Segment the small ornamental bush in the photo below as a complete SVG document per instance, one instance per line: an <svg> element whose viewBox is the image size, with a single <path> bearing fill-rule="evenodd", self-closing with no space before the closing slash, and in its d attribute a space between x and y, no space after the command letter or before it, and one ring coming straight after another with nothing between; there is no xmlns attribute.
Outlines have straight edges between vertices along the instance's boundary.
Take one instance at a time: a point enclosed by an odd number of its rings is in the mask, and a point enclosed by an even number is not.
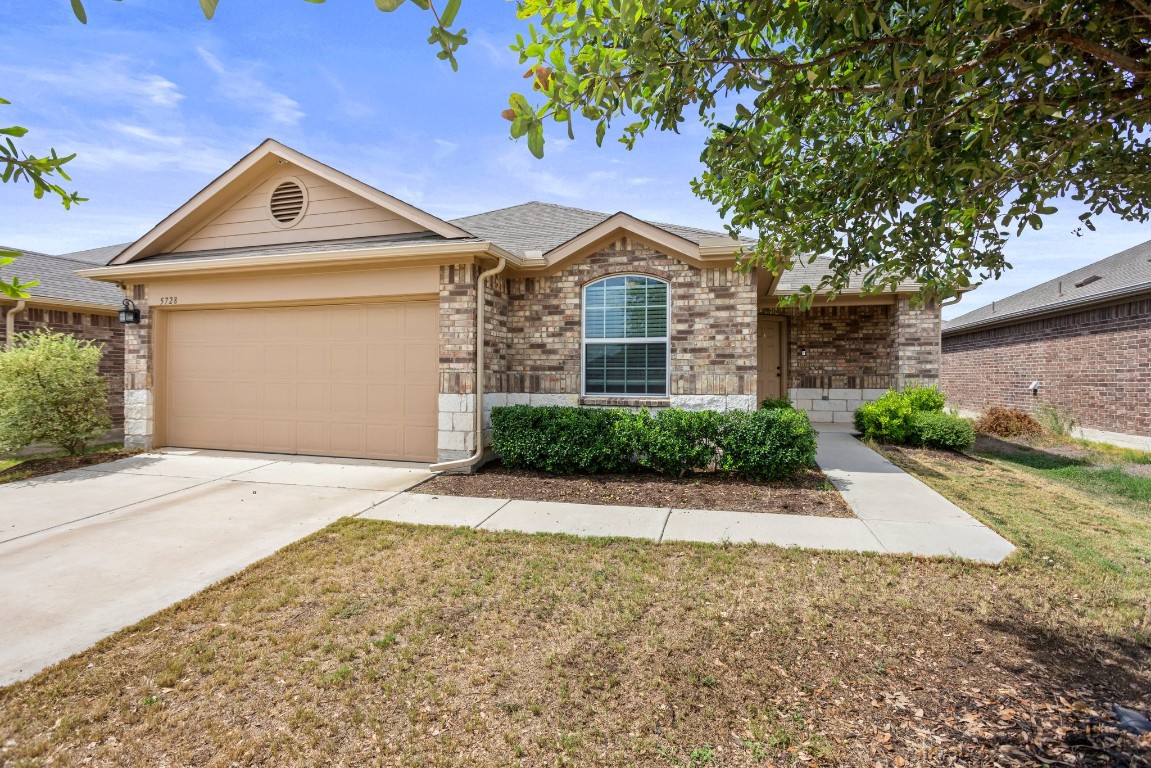
<svg viewBox="0 0 1151 768"><path fill-rule="evenodd" d="M909 441L913 445L959 451L971 448L975 441L975 430L969 420L948 413L919 411L911 415Z"/></svg>
<svg viewBox="0 0 1151 768"><path fill-rule="evenodd" d="M783 408L725 412L668 409L653 415L645 411L631 413L620 410L571 407L543 407L513 406L492 408L493 447L506 466L532 469L553 474L586 474L623 472L642 467L666 476L679 477L714 467L739 473L753 480L785 479L815 462L815 434L805 413Z"/></svg>
<svg viewBox="0 0 1151 768"><path fill-rule="evenodd" d="M906 442L910 431L910 421L914 410L908 401L901 393L891 390L875 401L861 405L854 413L854 426L866 438L881 442L898 444Z"/></svg>
<svg viewBox="0 0 1151 768"><path fill-rule="evenodd" d="M493 448L501 457L505 466L538 470L552 474L585 474L626 472L632 468L632 448L627 421L630 415L621 410L551 406L535 407L521 405L492 408Z"/></svg>
<svg viewBox="0 0 1151 768"><path fill-rule="evenodd" d="M800 470L814 465L816 452L816 432L811 426L805 413L786 409L763 409L755 411L734 411L726 413L720 439L723 468L738 473L751 480L778 480L793 476Z"/></svg>
<svg viewBox="0 0 1151 768"><path fill-rule="evenodd" d="M915 387L907 387L900 393L915 412L942 412L945 404L945 396L936 386L917 386Z"/></svg>
<svg viewBox="0 0 1151 768"><path fill-rule="evenodd" d="M854 426L866 438L886 443L901 444L909 442L913 438L912 419L916 413L942 413L946 397L935 387L910 387L900 392L891 389L876 401L863 404L854 412Z"/></svg>
<svg viewBox="0 0 1151 768"><path fill-rule="evenodd" d="M1043 432L1043 426L1036 418L1026 412L1016 408L992 407L985 411L976 421L974 425L975 431L980 434L1005 437L1038 436Z"/></svg>
<svg viewBox="0 0 1151 768"><path fill-rule="evenodd" d="M760 405L760 409L794 409L792 401L788 398L765 398Z"/></svg>
<svg viewBox="0 0 1151 768"><path fill-rule="evenodd" d="M704 470L716 463L720 430L724 415L714 411L689 411L673 408L651 416L645 411L635 416L636 432L635 446L639 465L664 475L680 478L693 471Z"/></svg>
<svg viewBox="0 0 1151 768"><path fill-rule="evenodd" d="M89 443L105 434L112 426L108 408L106 379L98 372L102 353L100 346L67 334L39 330L15 335L13 348L0 352L0 450L13 451L41 442L57 446L71 455L82 455Z"/></svg>

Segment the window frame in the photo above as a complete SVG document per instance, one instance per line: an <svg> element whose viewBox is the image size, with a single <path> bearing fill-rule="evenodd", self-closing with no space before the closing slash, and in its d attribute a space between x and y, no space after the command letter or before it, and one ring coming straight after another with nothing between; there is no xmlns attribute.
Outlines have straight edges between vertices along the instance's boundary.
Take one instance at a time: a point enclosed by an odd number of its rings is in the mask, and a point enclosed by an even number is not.
<svg viewBox="0 0 1151 768"><path fill-rule="evenodd" d="M637 272L626 272L603 275L588 281L581 287L580 352L580 398L605 398L640 400L666 400L670 398L671 360L670 341L672 322L671 280L654 275ZM614 278L641 278L664 284L666 289L665 308L666 324L665 335L661 337L634 337L589 339L587 335L587 323L588 315L587 292L590 287ZM587 388L587 348L589 343L602 346L609 344L631 345L663 343L665 354L664 392L660 394L644 393L588 393Z"/></svg>

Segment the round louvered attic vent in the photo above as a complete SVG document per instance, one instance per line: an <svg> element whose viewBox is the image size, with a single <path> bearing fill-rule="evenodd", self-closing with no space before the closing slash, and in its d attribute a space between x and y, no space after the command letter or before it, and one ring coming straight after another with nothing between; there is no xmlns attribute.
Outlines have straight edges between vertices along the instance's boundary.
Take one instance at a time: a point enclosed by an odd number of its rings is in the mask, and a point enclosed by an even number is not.
<svg viewBox="0 0 1151 768"><path fill-rule="evenodd" d="M288 179L279 183L271 194L269 201L269 209L272 217L277 226L285 228L293 226L303 217L308 201L307 191L303 184L294 179Z"/></svg>

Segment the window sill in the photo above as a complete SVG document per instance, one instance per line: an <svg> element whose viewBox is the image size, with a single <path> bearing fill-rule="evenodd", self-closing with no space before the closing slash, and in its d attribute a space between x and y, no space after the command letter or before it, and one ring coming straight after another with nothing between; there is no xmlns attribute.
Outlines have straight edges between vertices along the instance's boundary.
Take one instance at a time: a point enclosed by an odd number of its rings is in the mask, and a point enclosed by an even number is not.
<svg viewBox="0 0 1151 768"><path fill-rule="evenodd" d="M667 408L671 406L670 398L664 397L640 397L618 396L581 396L578 403L582 406L606 407L647 408Z"/></svg>

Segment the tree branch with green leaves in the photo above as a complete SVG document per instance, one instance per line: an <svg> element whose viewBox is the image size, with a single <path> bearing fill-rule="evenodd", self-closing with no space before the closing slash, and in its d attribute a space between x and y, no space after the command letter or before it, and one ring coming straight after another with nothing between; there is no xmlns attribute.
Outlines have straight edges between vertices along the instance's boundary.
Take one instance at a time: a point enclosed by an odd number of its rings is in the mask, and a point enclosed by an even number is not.
<svg viewBox="0 0 1151 768"><path fill-rule="evenodd" d="M629 149L652 128L675 131L687 119L701 119L711 130L701 153L705 169L692 188L729 217L732 229L759 235L746 263L777 271L819 255L831 258L831 272L810 291L836 294L851 285L882 291L912 280L923 284L923 298L944 299L970 284L970 274L996 278L1008 267L1002 250L1009 238L1040 227L1062 196L1081 205L1083 226L1093 229L1092 218L1108 212L1130 221L1147 221L1151 199L1151 144L1151 10L1146 2L861 2L737 0L520 0L519 15L533 26L513 47L529 69L534 93L513 95L505 115L536 156L543 154L544 125L555 120L573 134L573 115L592 122L598 144L613 130Z"/></svg>

